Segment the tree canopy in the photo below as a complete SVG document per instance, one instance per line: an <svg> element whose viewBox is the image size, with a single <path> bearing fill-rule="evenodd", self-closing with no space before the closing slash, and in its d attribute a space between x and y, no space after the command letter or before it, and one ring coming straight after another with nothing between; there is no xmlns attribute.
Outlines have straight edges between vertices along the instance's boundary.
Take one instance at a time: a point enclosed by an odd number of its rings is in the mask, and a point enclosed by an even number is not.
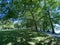
<svg viewBox="0 0 60 45"><path fill-rule="evenodd" d="M58 0L11 0L9 4L9 0L8 2L7 0L8 3L5 3L4 0L3 0L1 4L0 2L0 13L4 14L4 18L3 16L2 20L7 20L11 18L21 20L23 21L20 22L22 27L29 28L36 30L36 31L41 30L45 31L46 30L51 30L48 28L51 28L54 34L54 25L53 24L59 23L60 19L60 14L58 10L59 10L60 5L59 7L60 1ZM57 12L57 11L58 11L58 12Z"/></svg>

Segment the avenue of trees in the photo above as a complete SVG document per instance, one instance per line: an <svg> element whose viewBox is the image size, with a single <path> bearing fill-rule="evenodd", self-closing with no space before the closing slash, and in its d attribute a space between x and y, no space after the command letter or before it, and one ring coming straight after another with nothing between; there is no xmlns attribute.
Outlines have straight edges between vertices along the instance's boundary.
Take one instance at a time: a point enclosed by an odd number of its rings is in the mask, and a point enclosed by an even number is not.
<svg viewBox="0 0 60 45"><path fill-rule="evenodd" d="M60 24L59 20L60 22L60 10L59 12L60 8L60 1L58 0L10 0L10 3L5 3L4 0L3 0L1 4L0 5L0 13L4 14L4 17L0 19L0 23L1 21L0 25L4 25L4 24L9 26L9 24L12 25L16 26L14 27L20 28L24 28L37 31L38 33L39 29L41 31L47 31L52 30L52 33L56 33L54 31L54 25L52 24L58 24L56 23ZM14 24L13 25L14 22L14 20L18 20L18 23ZM4 12L4 10L5 10L5 11ZM10 21L10 19L11 19L11 20Z"/></svg>

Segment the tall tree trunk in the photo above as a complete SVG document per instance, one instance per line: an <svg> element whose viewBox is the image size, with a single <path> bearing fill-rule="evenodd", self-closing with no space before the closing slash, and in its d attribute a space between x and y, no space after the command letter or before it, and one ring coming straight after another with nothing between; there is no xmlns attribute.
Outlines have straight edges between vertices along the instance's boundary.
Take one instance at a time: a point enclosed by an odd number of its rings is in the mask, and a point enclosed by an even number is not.
<svg viewBox="0 0 60 45"><path fill-rule="evenodd" d="M38 28L36 22L37 21L33 18L35 18L33 12L32 14L32 10L29 9L30 12L33 19L34 26L36 31L38 32ZM31 2L33 1L31 0L29 1ZM32 7L32 2L31 4Z"/></svg>
<svg viewBox="0 0 60 45"><path fill-rule="evenodd" d="M46 0L44 0L45 7L44 5L45 9L45 11L46 11L48 12L46 12L49 18L50 24L52 29L52 33L55 33L54 30L53 24L50 16L49 8L48 6L47 8ZM46 9L48 8L48 10ZM51 1L52 1L53 0L51 0Z"/></svg>
<svg viewBox="0 0 60 45"><path fill-rule="evenodd" d="M48 14L51 26L52 30L52 33L55 33L53 24L51 19L49 10L48 9Z"/></svg>
<svg viewBox="0 0 60 45"><path fill-rule="evenodd" d="M31 10L30 12L32 16L33 20L33 21L35 28L35 29L38 33L38 28L36 22L34 18L34 16Z"/></svg>

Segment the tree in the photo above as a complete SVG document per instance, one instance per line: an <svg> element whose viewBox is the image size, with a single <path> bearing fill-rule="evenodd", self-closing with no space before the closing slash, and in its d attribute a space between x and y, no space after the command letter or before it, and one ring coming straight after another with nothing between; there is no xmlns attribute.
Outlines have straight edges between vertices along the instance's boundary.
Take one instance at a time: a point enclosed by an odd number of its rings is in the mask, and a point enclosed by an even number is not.
<svg viewBox="0 0 60 45"><path fill-rule="evenodd" d="M44 31L49 29L50 30L49 27L51 27L53 33L54 33L54 26L53 26L53 23L59 22L54 20L54 18L51 18L52 16L57 18L56 16L55 13L51 12L54 11L54 9L56 9L56 5L58 7L59 5L58 5L59 3L57 3L58 1L55 0L53 1L53 0L26 0L24 1L24 0L12 0L12 2L11 5L10 5L7 7L8 12L3 19L5 19L6 20L11 18L19 19L22 20L21 25L22 27L28 28L29 27L30 28L34 27L37 32L39 27L39 28ZM6 4L5 4L6 5ZM11 6L12 6L12 7ZM52 14L53 13L53 14ZM57 14L57 13L56 13ZM54 20L54 21L53 21Z"/></svg>

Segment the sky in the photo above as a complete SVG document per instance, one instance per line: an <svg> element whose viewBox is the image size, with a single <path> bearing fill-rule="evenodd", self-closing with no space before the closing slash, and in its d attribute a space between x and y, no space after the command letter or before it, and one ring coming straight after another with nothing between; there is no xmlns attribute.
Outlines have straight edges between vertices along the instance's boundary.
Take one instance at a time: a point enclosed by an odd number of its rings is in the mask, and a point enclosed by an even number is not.
<svg viewBox="0 0 60 45"><path fill-rule="evenodd" d="M6 13L7 15L8 11L6 8L8 7L4 6L6 7L3 7L2 13L0 13L0 19L4 17ZM3 0L9 4L11 0ZM2 0L0 0L0 6L2 4Z"/></svg>

